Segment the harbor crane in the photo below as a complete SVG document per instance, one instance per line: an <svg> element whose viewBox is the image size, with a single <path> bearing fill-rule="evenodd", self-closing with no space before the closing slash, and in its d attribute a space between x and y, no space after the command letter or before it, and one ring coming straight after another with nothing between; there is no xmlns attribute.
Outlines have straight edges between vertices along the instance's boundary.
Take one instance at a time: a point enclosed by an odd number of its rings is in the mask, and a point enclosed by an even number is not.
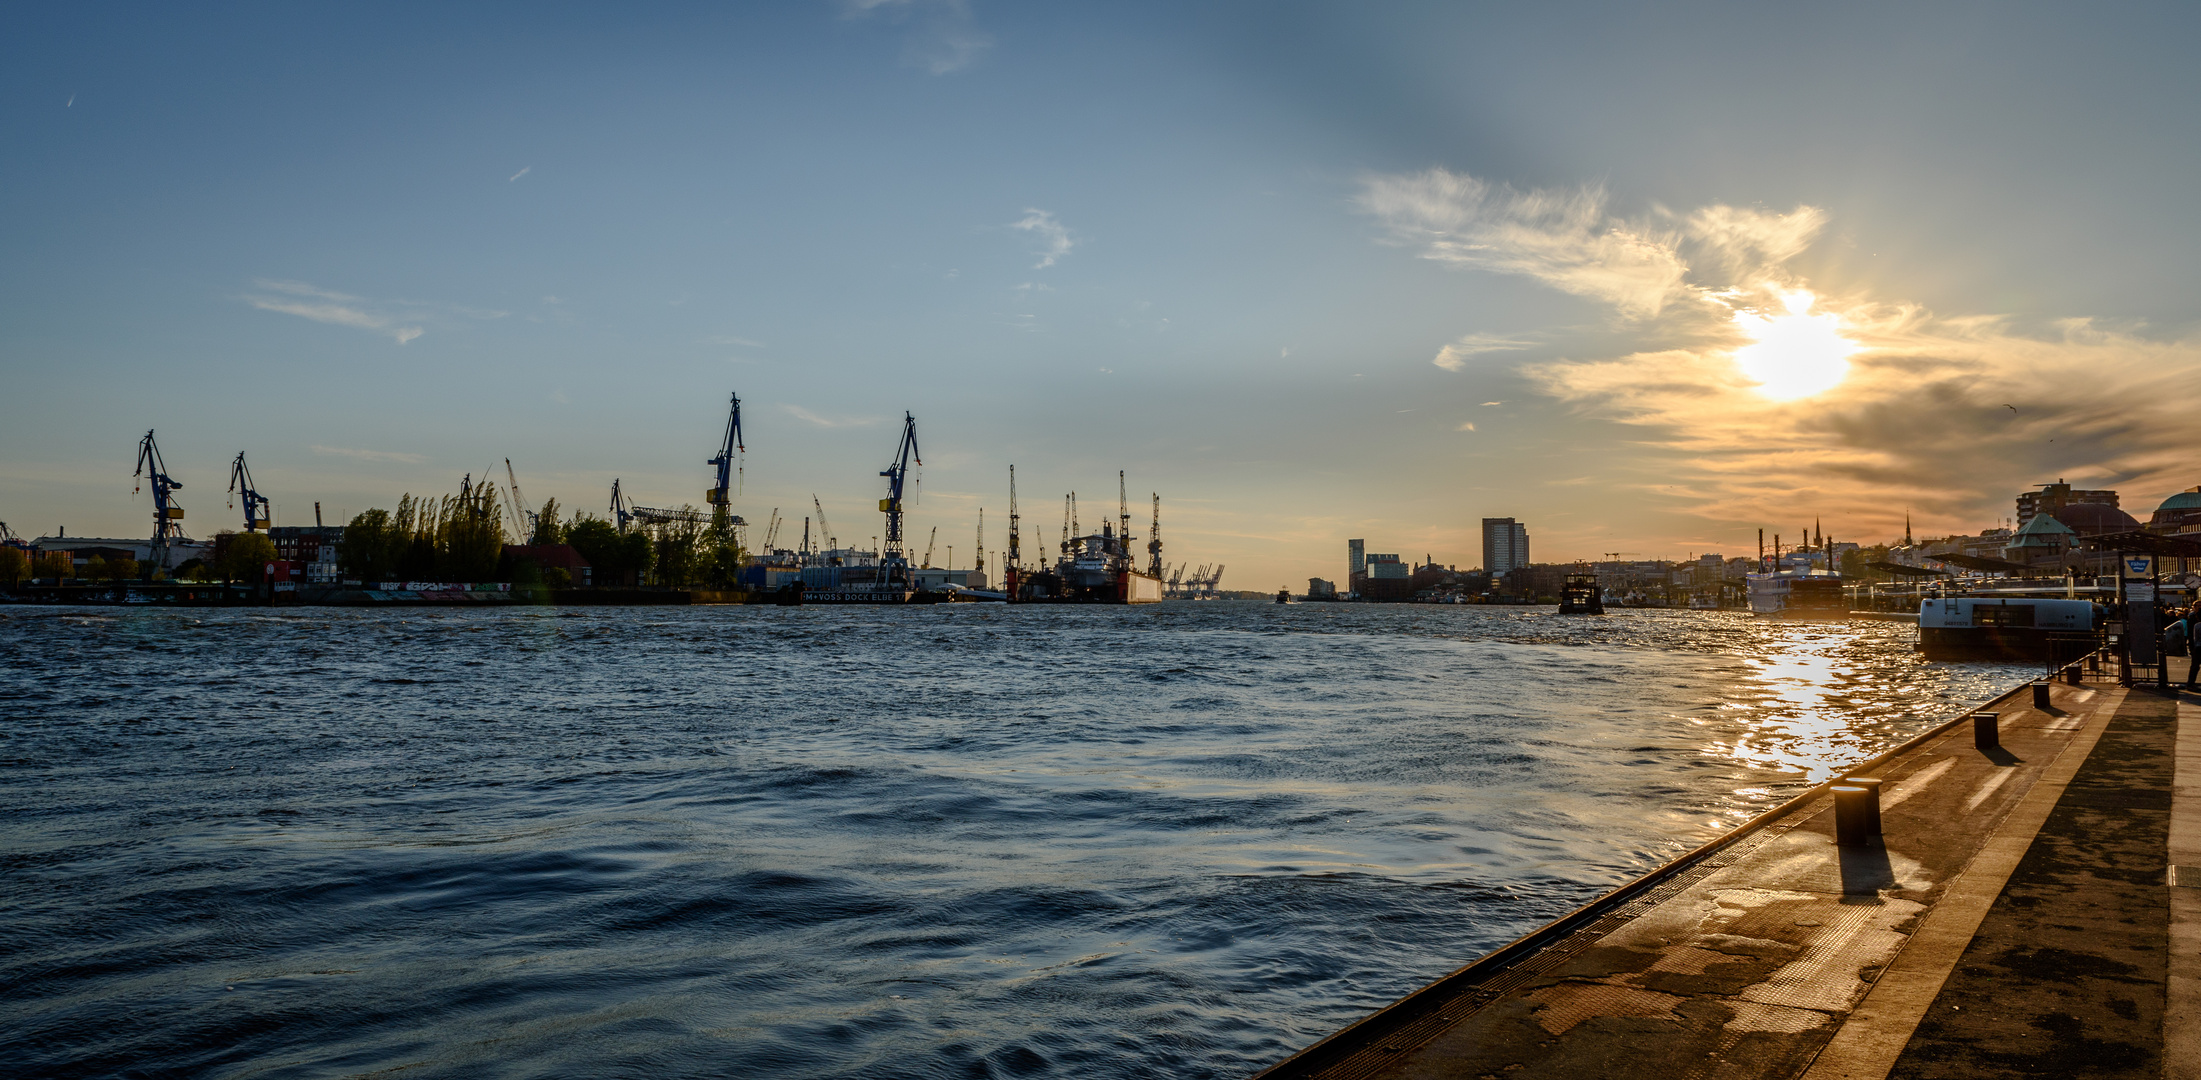
<svg viewBox="0 0 2201 1080"><path fill-rule="evenodd" d="M730 491L740 459L745 450L742 440L741 421L741 404L737 393L731 395L730 417L720 452L705 463L716 467L715 486L706 492L706 503L713 506L730 506Z"/></svg>
<svg viewBox="0 0 2201 1080"><path fill-rule="evenodd" d="M1019 517L1015 493L1015 474L1013 463L1009 468L1010 489L1009 536L1005 568L1005 572L1017 570L1020 565L1020 554Z"/></svg>
<svg viewBox="0 0 2201 1080"><path fill-rule="evenodd" d="M1119 521L1117 537L1122 550L1128 555L1130 539L1128 505L1124 471L1119 470Z"/></svg>
<svg viewBox="0 0 2201 1080"><path fill-rule="evenodd" d="M907 565L902 536L904 487L911 461L922 464L915 433L914 415L905 412L905 425L894 463L879 474L888 479L888 496L880 501L879 507L886 517L885 541L881 561L885 566Z"/></svg>
<svg viewBox="0 0 2201 1080"><path fill-rule="evenodd" d="M611 494L610 511L614 518L618 531L625 532L634 516L633 512L621 491L620 480L615 478Z"/></svg>
<svg viewBox="0 0 2201 1080"><path fill-rule="evenodd" d="M1149 575L1159 580L1163 576L1164 566L1162 557L1163 545L1160 537L1159 524L1160 499L1157 492L1152 495L1153 517L1147 549L1150 554Z"/></svg>
<svg viewBox="0 0 2201 1080"><path fill-rule="evenodd" d="M256 491L246 461L244 452L240 451L233 462L230 480L229 494L243 498L244 503L246 532L251 532L270 527L271 520L267 513L271 502Z"/></svg>
<svg viewBox="0 0 2201 1080"><path fill-rule="evenodd" d="M938 526L936 525L931 528L931 533L928 539L928 545L920 565L924 568L931 568L931 559L937 539Z"/></svg>
<svg viewBox="0 0 2201 1080"><path fill-rule="evenodd" d="M825 513L822 508L822 504L817 495L813 492L813 504L817 514L818 530L821 541L825 550L831 550L838 546Z"/></svg>
<svg viewBox="0 0 2201 1080"><path fill-rule="evenodd" d="M516 534L530 542L539 527L539 513L531 508L522 494L510 458L505 458L508 476L507 501L513 518Z"/></svg>
<svg viewBox="0 0 2201 1080"><path fill-rule="evenodd" d="M976 544L973 569L975 573L982 576L985 568L985 552L983 538L984 531L983 520L983 507L978 509L978 521L976 531Z"/></svg>
<svg viewBox="0 0 2201 1080"><path fill-rule="evenodd" d="M174 503L173 494L184 485L167 475L153 432L150 428L141 441L137 457L137 466L132 476L152 485L155 517L154 560L156 566L165 566L170 540L182 536L182 527L178 524L185 516L184 508ZM142 485L134 486L133 493L141 489Z"/></svg>
<svg viewBox="0 0 2201 1080"><path fill-rule="evenodd" d="M771 512L762 546L763 550L768 553L773 549L781 522L778 510L775 506Z"/></svg>

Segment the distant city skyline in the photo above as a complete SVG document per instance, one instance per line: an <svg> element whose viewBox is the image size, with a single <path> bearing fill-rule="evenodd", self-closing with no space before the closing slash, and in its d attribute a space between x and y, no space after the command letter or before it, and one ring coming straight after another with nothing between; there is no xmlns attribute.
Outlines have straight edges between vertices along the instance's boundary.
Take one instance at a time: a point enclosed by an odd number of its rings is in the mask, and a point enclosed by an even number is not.
<svg viewBox="0 0 2201 1080"><path fill-rule="evenodd" d="M870 536L900 414L913 411L927 455L908 527L952 537L965 563L984 507L989 551L1005 548L1009 465L1016 465L1027 553L1053 538L1064 492L1113 508L1119 468L1137 505L1159 492L1167 561L1229 566L1222 588L1269 589L1334 575L1343 540L1478 565L1483 516L1532 522L1540 561L1751 552L1756 532L1814 520L1845 541L1980 531L2009 517L2013 492L2058 479L2118 491L2135 518L2201 479L2190 412L2201 399L2201 226L2188 179L2201 170L2201 75L2185 54L2201 16L2176 5L1640 9L1407 4L1054 5L852 0L814 5L569 9L484 5L344 9L101 7L20 12L0 46L0 212L9 240L0 264L0 518L20 534L139 535L151 511L128 477L135 440L156 428L195 537L235 526L222 481L243 449L280 525L330 521L515 467L530 498L603 514L612 480L650 504L701 503L730 390L748 403L735 513L800 517L816 495L850 544Z"/></svg>

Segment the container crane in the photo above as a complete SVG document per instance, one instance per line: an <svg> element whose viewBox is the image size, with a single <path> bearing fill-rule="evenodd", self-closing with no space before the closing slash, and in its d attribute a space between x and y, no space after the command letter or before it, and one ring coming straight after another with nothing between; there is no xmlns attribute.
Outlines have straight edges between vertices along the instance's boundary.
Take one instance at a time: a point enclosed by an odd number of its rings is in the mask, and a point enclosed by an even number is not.
<svg viewBox="0 0 2201 1080"><path fill-rule="evenodd" d="M140 443L133 478L141 478L153 487L154 512L156 527L153 539L156 566L165 566L170 540L182 536L182 527L178 524L185 516L184 508L174 503L173 493L184 486L165 473L165 465L154 438L154 431L150 428ZM141 488L134 485L133 493Z"/></svg>
<svg viewBox="0 0 2201 1080"><path fill-rule="evenodd" d="M730 417L720 452L705 463L716 467L715 486L706 492L706 503L713 506L726 506L730 504L730 491L738 465L739 457L745 450L742 440L740 402L737 392L731 395Z"/></svg>
<svg viewBox="0 0 2201 1080"><path fill-rule="evenodd" d="M904 486L912 458L921 466L921 454L918 450L913 415L906 412L904 429L894 463L879 474L888 479L888 496L880 501L879 508L886 517L886 534L881 563L889 567L897 564L906 565L902 536Z"/></svg>
<svg viewBox="0 0 2201 1080"><path fill-rule="evenodd" d="M240 451L232 463L229 492L232 496L241 496L244 502L246 531L250 532L270 527L271 520L267 513L271 502L256 491L246 461L244 452Z"/></svg>

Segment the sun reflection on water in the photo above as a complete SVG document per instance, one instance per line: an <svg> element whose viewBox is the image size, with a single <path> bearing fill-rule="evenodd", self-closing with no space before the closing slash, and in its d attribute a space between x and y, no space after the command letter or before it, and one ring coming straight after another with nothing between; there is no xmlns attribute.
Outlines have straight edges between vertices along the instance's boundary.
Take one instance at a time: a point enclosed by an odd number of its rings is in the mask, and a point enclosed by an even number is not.
<svg viewBox="0 0 2201 1080"><path fill-rule="evenodd" d="M1823 627L1797 627L1766 644L1770 651L1745 657L1745 680L1737 689L1733 706L1752 719L1732 745L1710 751L1754 767L1804 774L1813 783L1825 780L1859 756L1858 710L1852 703L1851 689L1873 680L1844 659L1843 653L1860 643L1858 633L1839 625Z"/></svg>

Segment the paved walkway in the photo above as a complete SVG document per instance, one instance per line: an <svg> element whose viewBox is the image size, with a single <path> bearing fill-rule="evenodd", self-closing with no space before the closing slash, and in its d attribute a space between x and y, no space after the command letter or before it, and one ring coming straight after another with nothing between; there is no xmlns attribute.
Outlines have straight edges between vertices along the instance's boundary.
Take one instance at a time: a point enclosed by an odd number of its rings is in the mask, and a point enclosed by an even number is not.
<svg viewBox="0 0 2201 1080"><path fill-rule="evenodd" d="M1831 798L1817 797L1531 953L1467 968L1264 1074L1334 1078L1658 1077L1662 1080L1787 1077L1823 1080L1959 1077L2201 1077L2201 774L2201 699L2176 700L2093 682L2054 686L2050 709L2032 709L2028 695L1999 702L2002 748L1982 753L1963 724L1862 773L1883 780L1884 847L1835 847Z"/></svg>

